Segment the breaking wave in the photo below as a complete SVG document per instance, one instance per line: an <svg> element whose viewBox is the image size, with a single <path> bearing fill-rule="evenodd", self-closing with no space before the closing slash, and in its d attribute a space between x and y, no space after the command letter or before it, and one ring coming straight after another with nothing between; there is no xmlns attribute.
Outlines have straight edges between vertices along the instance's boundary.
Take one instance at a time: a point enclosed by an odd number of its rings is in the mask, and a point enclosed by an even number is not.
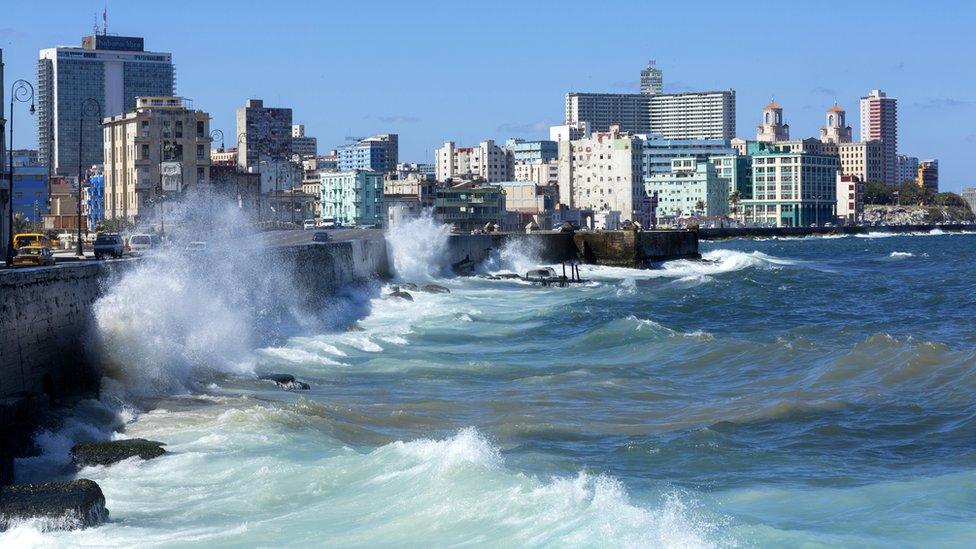
<svg viewBox="0 0 976 549"><path fill-rule="evenodd" d="M389 254L396 276L402 280L428 280L441 277L447 267L446 250L451 230L450 225L439 223L428 209L420 217L401 222L389 228L386 233Z"/></svg>

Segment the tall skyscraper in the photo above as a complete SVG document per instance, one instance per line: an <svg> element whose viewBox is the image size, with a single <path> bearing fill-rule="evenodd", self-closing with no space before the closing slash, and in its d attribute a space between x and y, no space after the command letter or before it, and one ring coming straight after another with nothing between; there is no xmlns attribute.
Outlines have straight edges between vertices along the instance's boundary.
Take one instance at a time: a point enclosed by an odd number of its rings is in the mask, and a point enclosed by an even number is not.
<svg viewBox="0 0 976 549"><path fill-rule="evenodd" d="M641 71L640 88L640 94L653 95L663 93L663 71L656 67L656 61L651 60L646 68Z"/></svg>
<svg viewBox="0 0 976 549"><path fill-rule="evenodd" d="M567 124L588 122L590 132L608 132L611 125L619 126L621 132L636 134L647 134L650 130L650 101L653 96L640 94L598 93L581 93L571 92L565 96L565 119Z"/></svg>
<svg viewBox="0 0 976 549"><path fill-rule="evenodd" d="M897 102L895 98L887 97L885 93L876 89L860 99L860 141L881 140L883 153L882 164L882 172L883 182L889 185L898 184L897 155Z"/></svg>
<svg viewBox="0 0 976 549"><path fill-rule="evenodd" d="M248 99L244 107L238 107L236 115L236 124L239 142L238 155L238 166L244 170L259 164L262 157L278 160L290 159L292 155L292 108L283 108L265 107L261 99Z"/></svg>
<svg viewBox="0 0 976 549"><path fill-rule="evenodd" d="M83 37L81 47L61 46L40 50L38 65L38 141L40 162L58 175L76 175L79 167L79 142L82 120L82 104L88 97L96 100L100 107L100 113L86 113L84 120L84 135L81 165L85 167L103 163L103 136L100 118L120 115L135 108L137 96L173 96L175 92L175 77L171 54L144 51L144 38L97 34Z"/></svg>
<svg viewBox="0 0 976 549"><path fill-rule="evenodd" d="M668 139L720 139L729 141L735 137L736 125L735 91L730 89L725 91L713 91L666 94L661 93L649 97L649 133Z"/></svg>

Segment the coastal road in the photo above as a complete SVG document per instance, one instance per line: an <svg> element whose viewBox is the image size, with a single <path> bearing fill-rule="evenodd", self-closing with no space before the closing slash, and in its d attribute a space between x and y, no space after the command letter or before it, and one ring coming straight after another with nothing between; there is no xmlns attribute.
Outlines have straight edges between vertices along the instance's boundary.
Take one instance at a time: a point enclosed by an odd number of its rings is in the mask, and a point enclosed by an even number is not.
<svg viewBox="0 0 976 549"><path fill-rule="evenodd" d="M347 228L343 229L292 230L268 231L257 236L263 239L264 244L271 246L284 246L311 243L315 232L324 232L328 233L331 241L366 240L382 239L384 235L383 229L354 229Z"/></svg>

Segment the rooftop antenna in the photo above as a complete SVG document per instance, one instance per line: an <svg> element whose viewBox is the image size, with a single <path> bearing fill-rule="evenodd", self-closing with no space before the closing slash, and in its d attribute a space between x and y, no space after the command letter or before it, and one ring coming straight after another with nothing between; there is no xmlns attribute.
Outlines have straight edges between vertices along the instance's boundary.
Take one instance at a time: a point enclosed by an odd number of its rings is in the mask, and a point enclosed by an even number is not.
<svg viewBox="0 0 976 549"><path fill-rule="evenodd" d="M103 34L107 36L107 1L106 3L103 12Z"/></svg>
<svg viewBox="0 0 976 549"><path fill-rule="evenodd" d="M93 30L93 34L96 35L99 33L99 28L98 24L97 11L93 16L94 21Z"/></svg>

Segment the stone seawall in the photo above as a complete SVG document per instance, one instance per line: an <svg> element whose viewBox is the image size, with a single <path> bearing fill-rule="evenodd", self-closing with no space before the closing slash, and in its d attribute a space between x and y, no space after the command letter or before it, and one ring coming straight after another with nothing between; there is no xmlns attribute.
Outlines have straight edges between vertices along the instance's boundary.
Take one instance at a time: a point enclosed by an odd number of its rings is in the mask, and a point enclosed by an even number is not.
<svg viewBox="0 0 976 549"><path fill-rule="evenodd" d="M944 225L926 224L924 225L867 226L821 227L793 227L707 228L698 230L699 238L705 240L714 240L734 238L761 238L784 237L798 237L814 235L824 235L845 234L849 235L875 233L915 233L939 230L946 232L976 232L976 224L954 224Z"/></svg>

